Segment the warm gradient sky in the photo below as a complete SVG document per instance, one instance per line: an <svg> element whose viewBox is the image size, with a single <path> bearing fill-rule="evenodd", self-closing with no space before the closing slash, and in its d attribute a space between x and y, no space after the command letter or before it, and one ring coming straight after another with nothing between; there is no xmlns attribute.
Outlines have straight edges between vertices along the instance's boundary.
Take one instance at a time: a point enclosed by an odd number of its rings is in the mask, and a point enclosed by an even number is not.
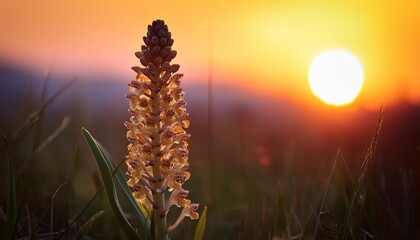
<svg viewBox="0 0 420 240"><path fill-rule="evenodd" d="M153 19L160 18L167 22L175 40L174 48L179 52L177 59L187 82L200 81L204 83L207 79L209 62L213 65L213 75L216 83L239 84L244 87L309 103L317 100L310 91L307 81L307 72L311 61L318 53L331 48L342 48L351 51L361 60L365 73L365 85L354 105L376 107L382 103L394 103L398 100L420 102L420 1L268 1L262 0L242 1L236 0L224 1L108 1L62 0L24 1L0 0L0 60L19 64L34 70L44 72L51 66L57 71L74 76L102 74L127 81L133 77L130 67L138 64L133 52L140 48L141 38L146 32L147 26Z"/></svg>

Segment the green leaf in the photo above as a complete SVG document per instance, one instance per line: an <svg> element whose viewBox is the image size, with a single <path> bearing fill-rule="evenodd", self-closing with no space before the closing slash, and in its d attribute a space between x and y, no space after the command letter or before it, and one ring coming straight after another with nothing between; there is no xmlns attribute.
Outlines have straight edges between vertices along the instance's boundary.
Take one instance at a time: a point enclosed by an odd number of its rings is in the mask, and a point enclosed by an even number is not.
<svg viewBox="0 0 420 240"><path fill-rule="evenodd" d="M111 169L101 150L92 136L85 128L82 128L82 133L93 153L101 174L102 179L107 198L117 222L118 222L122 229L122 230L128 239L141 239L140 237L133 228L125 216L123 212L119 203L113 179L110 169Z"/></svg>
<svg viewBox="0 0 420 240"><path fill-rule="evenodd" d="M116 177L119 185L123 191L124 194L129 201L132 208L133 209L136 216L140 221L143 226L144 230L145 228L147 238L149 239L151 235L150 230L150 225L148 219L149 215L147 211L143 206L139 206L133 196L127 184L127 181L124 175L119 171L118 170L122 162L116 167L115 168L114 164L109 156L108 152L97 142L97 144L109 167L113 174L112 175Z"/></svg>
<svg viewBox="0 0 420 240"><path fill-rule="evenodd" d="M206 226L206 220L207 210L207 206L205 206L203 212L201 214L199 221L198 221L194 236L194 240L202 240L204 238L204 234Z"/></svg>
<svg viewBox="0 0 420 240"><path fill-rule="evenodd" d="M93 225L93 224L97 219L103 215L105 211L100 211L97 213L88 220L79 230L76 234L75 240L79 240L83 239L86 234L88 234Z"/></svg>

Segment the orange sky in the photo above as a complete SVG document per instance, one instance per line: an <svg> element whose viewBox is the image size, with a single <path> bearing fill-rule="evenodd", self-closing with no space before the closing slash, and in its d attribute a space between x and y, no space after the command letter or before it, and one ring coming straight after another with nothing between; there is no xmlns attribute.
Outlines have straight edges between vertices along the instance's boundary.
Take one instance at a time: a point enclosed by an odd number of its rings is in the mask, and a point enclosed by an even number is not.
<svg viewBox="0 0 420 240"><path fill-rule="evenodd" d="M22 1L0 0L0 59L21 64L37 71L46 71L52 63L54 70L75 76L100 73L117 77L126 82L133 77L130 67L139 63L132 53L140 48L141 38L146 32L147 25L157 18L165 19L175 39L174 47L178 52L176 62L181 64L181 70L185 75L185 81L206 81L210 52L213 74L216 83L238 84L242 86L308 103L318 101L310 91L307 81L307 72L311 61L318 53L331 48L342 48L351 51L361 60L365 73L365 85L354 105L377 108L381 103L393 103L398 100L420 103L420 3L413 1L268 1L261 0L243 1L100 1L64 0Z"/></svg>

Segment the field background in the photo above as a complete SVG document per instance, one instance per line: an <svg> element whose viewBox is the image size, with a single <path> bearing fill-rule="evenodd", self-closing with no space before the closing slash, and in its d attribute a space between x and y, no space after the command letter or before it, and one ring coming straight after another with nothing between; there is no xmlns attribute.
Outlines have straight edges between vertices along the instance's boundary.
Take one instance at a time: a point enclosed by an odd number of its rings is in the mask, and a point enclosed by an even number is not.
<svg viewBox="0 0 420 240"><path fill-rule="evenodd" d="M374 135L381 105L375 110L347 108L330 108L320 105L315 109L280 97L271 97L234 86L220 83L212 85L210 111L207 81L188 82L184 83L191 123L190 158L191 179L184 185L190 192L190 199L200 204L200 213L206 204L208 209L207 239L269 239L278 230L283 236L288 230L295 239L312 237L321 199L328 186L328 193L323 210L329 213L322 216L317 238L326 239L333 238L336 218L338 226L342 224L353 188L352 182ZM24 199L24 210L20 216L18 232L20 237L28 236L28 221L32 218L37 223L39 233L48 231L51 224L49 203L60 184L67 183L55 196L54 230L64 229L93 195L101 182L94 159L79 130L85 126L107 150L116 164L124 159L127 143L123 122L128 119L126 95L130 79L114 79L110 77L80 78L45 108L40 120L23 133L21 137L13 139L14 135L32 112L40 107L43 90L45 101L77 75L45 78L16 65L1 63L0 68L0 130L9 141L11 157L16 169L17 196ZM356 225L357 235L373 236L377 239L419 239L420 209L420 106L402 102L398 104L384 106L384 121L373 160L368 168L360 202L354 210L354 216L359 216ZM93 239L104 238L117 239L123 237L103 197L80 218L79 226L102 208L106 210L105 216L95 223L89 237ZM0 211L3 217L7 204L7 146L2 140L0 178L1 188ZM196 221L185 220L175 234L173 239L188 239L192 237ZM70 124L34 156L33 149L45 142L67 116L71 118ZM280 199L283 208L280 215L276 215L276 199ZM337 164L332 179L330 175L335 162ZM168 221L174 222L175 214Z"/></svg>

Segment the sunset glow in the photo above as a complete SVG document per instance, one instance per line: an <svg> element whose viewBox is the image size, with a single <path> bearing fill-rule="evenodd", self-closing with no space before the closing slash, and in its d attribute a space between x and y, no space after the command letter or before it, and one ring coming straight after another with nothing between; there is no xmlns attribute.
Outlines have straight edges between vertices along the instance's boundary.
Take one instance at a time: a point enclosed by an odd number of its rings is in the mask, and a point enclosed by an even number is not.
<svg viewBox="0 0 420 240"><path fill-rule="evenodd" d="M52 65L56 71L74 76L102 74L124 81L130 78L131 72L127 66L138 64L131 52L142 44L139 34L152 19L161 18L172 26L172 34L177 38L174 45L179 51L178 62L182 65L187 83L206 84L210 66L215 85L234 85L261 93L310 104L313 96L307 82L308 67L316 54L325 50L335 48L350 49L363 62L365 83L362 92L354 104L360 107L376 108L383 103L396 103L402 100L420 104L420 69L417 65L420 61L420 10L415 3L389 1L378 4L374 1L335 1L313 2L309 1L289 2L267 1L212 1L208 2L186 1L169 2L162 5L157 14L148 10L154 7L152 2L133 2L122 4L114 2L84 1L62 2L48 1L1 1L0 6L0 35L5 37L0 38L0 61L14 63L43 72Z"/></svg>

